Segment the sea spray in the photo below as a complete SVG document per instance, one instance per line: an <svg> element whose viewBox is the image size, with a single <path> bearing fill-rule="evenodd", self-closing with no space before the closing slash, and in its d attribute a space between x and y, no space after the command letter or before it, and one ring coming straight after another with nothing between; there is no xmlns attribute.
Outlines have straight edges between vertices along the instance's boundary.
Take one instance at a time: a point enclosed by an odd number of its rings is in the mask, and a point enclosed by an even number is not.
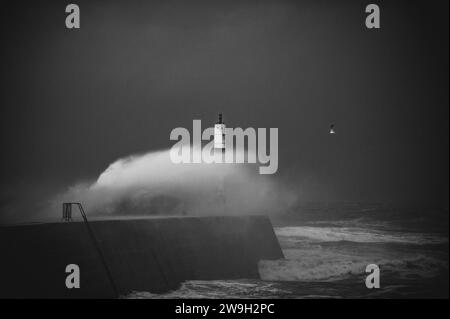
<svg viewBox="0 0 450 319"><path fill-rule="evenodd" d="M272 214L283 211L295 201L297 195L287 190L283 185L272 177L259 175L253 168L251 164L229 164L215 163L187 164L179 165L172 163L169 150L162 150L139 155L130 156L116 160L93 182L73 185L66 191L56 196L52 201L52 211L58 210L61 203L65 201L78 201L83 203L90 214L109 214L128 215L132 214L145 215L192 215L196 216L211 215Z"/></svg>

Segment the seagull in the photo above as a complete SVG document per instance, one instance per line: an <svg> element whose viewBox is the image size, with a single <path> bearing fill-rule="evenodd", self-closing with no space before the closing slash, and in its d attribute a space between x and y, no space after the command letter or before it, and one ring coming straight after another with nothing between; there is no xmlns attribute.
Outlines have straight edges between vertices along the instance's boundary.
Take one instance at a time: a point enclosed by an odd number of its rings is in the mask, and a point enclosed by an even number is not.
<svg viewBox="0 0 450 319"><path fill-rule="evenodd" d="M335 130L334 129L334 124L332 124L331 123L330 128L329 134L336 134Z"/></svg>

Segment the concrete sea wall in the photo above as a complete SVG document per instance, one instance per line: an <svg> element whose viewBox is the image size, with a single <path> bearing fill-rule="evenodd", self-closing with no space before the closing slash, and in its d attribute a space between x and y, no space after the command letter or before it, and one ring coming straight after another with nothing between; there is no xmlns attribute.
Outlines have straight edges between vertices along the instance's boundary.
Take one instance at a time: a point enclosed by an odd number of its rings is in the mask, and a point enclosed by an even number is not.
<svg viewBox="0 0 450 319"><path fill-rule="evenodd" d="M97 220L89 222L103 255L119 294L123 295L133 291L146 291L158 293L176 289L184 280L196 280L258 278L258 261L283 258L283 255L269 219L262 216L249 216L247 217L182 217ZM62 222L27 225L0 226L0 298L26 298L30 297L47 298L112 298L117 297L86 226L83 222ZM65 282L68 275L65 271L67 264L77 264L80 269L80 289L67 289Z"/></svg>

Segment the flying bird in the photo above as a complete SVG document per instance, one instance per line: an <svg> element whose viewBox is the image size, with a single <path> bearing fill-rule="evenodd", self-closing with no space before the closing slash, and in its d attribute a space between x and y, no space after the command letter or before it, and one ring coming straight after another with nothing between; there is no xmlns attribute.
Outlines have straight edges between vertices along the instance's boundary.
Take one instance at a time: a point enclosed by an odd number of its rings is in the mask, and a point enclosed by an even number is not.
<svg viewBox="0 0 450 319"><path fill-rule="evenodd" d="M334 129L334 124L332 124L331 123L330 128L329 134L336 134L335 130Z"/></svg>

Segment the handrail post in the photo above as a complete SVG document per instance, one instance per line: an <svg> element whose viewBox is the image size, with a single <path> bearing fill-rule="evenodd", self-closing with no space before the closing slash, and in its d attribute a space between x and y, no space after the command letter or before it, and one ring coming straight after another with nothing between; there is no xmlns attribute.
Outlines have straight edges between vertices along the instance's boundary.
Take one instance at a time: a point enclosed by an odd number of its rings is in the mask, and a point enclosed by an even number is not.
<svg viewBox="0 0 450 319"><path fill-rule="evenodd" d="M92 229L91 228L81 203L75 202L71 203L63 203L63 219L67 220L71 220L71 205L77 205L87 228L88 232L100 258L105 269L108 278L115 294L118 298L119 293L114 281L112 274L107 264L104 256L102 252L99 244L96 238Z"/></svg>

